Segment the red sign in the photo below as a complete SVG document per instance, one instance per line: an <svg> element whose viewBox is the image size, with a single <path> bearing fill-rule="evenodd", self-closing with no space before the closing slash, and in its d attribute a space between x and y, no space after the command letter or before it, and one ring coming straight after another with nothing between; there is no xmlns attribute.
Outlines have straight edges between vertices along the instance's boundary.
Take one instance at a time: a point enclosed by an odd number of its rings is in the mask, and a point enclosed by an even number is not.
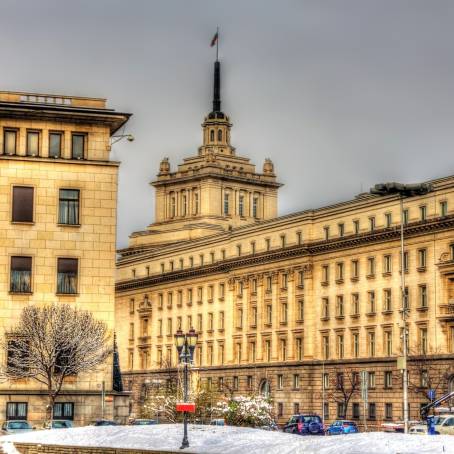
<svg viewBox="0 0 454 454"><path fill-rule="evenodd" d="M176 404L176 410L180 412L187 412L194 413L195 411L195 403L191 402L186 403L182 402L180 402Z"/></svg>

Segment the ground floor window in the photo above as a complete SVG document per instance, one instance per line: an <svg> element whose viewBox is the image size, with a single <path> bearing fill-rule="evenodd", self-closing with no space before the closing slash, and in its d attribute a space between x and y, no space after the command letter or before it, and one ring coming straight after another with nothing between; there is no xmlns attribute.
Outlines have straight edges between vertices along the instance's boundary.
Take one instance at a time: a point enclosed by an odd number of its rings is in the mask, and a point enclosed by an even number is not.
<svg viewBox="0 0 454 454"><path fill-rule="evenodd" d="M74 403L70 402L59 402L54 404L53 418L56 419L73 420L74 418Z"/></svg>
<svg viewBox="0 0 454 454"><path fill-rule="evenodd" d="M369 403L369 412L368 419L373 420L377 419L376 418L376 404L374 403Z"/></svg>
<svg viewBox="0 0 454 454"><path fill-rule="evenodd" d="M352 404L352 418L355 419L359 419L360 417L360 404L355 402L355 403Z"/></svg>
<svg viewBox="0 0 454 454"><path fill-rule="evenodd" d="M28 406L29 405L25 402L8 402L7 405L6 413L8 421L9 420L27 420Z"/></svg>
<svg viewBox="0 0 454 454"><path fill-rule="evenodd" d="M393 412L392 403L385 403L385 419L392 419L393 417Z"/></svg>

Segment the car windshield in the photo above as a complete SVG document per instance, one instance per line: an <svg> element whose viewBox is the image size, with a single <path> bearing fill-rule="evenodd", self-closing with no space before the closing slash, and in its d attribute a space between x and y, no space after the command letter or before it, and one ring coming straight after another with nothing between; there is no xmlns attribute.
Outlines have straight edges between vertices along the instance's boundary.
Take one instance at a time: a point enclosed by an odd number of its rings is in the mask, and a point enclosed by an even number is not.
<svg viewBox="0 0 454 454"><path fill-rule="evenodd" d="M310 422L320 423L321 421L319 417L317 416L303 416L303 419L305 423L312 423Z"/></svg>
<svg viewBox="0 0 454 454"><path fill-rule="evenodd" d="M298 417L296 416L292 416L288 422L288 424L294 424L298 422Z"/></svg>
<svg viewBox="0 0 454 454"><path fill-rule="evenodd" d="M26 422L11 422L8 424L8 428L11 429L15 430L20 429L30 429L30 425Z"/></svg>
<svg viewBox="0 0 454 454"><path fill-rule="evenodd" d="M433 421L434 425L441 425L446 419L446 417L443 417L437 416L433 418Z"/></svg>

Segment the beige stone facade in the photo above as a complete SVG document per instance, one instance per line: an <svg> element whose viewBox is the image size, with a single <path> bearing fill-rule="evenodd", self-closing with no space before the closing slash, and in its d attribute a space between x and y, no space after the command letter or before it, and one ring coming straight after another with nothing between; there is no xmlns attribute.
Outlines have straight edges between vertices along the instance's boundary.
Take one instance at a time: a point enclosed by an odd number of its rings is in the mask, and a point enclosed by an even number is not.
<svg viewBox="0 0 454 454"><path fill-rule="evenodd" d="M131 234L130 247L121 251L117 264L116 329L119 340L123 375L134 395L136 414L150 378L165 376L164 365L177 363L173 337L177 329L187 330L193 327L199 334L195 363L202 379L221 390L227 387L237 393L270 392L280 423L297 411L324 413L328 422L339 415L333 379L338 373L369 371L371 381L366 415L370 425L402 418L402 384L396 361L402 353L402 319L400 255L400 204L398 196L376 196L361 194L350 201L276 218L277 185L272 163L267 160L260 175L249 164L239 168L245 160L234 154L230 145L230 121L224 113L214 111L207 116L203 125L203 144L195 157L186 158L176 172L171 172L167 160L162 161L157 180L152 183L156 190L156 222L143 231ZM426 369L444 371L437 390L438 396L454 384L454 176L432 180L434 192L405 200L405 274L408 291L410 367L411 382L419 381L410 391L410 418L418 418L420 404L427 401L424 395L425 384L415 363L427 360ZM354 393L346 415L363 420L363 404L358 393ZM251 200L256 192L261 194L259 216L253 216ZM226 187L235 201L224 212L223 205ZM210 144L210 138L217 140L217 126L223 143ZM198 194L200 209L194 209L194 194ZM322 380L326 381L323 397Z"/></svg>
<svg viewBox="0 0 454 454"><path fill-rule="evenodd" d="M129 114L119 113L107 108L102 99L20 93L0 92L0 336L3 340L17 321L22 309L28 305L58 303L92 311L95 317L106 322L111 331L114 327L114 283L118 163L109 160L110 136L128 120ZM112 395L112 360L92 373L82 374L65 383L62 395L56 400L73 404L72 418L75 424L83 424L100 416L101 402L101 382L105 382L108 393ZM27 419L38 425L44 420L46 403L44 391L33 379L0 382L0 419L12 418L25 409ZM117 396L106 403L106 416L115 417L115 405L126 405L122 417L128 411L127 397ZM70 284L63 284L63 276L68 272L72 273ZM1 365L6 365L6 351L2 350L0 356ZM16 404L28 404L18 410ZM7 416L7 405L11 414Z"/></svg>

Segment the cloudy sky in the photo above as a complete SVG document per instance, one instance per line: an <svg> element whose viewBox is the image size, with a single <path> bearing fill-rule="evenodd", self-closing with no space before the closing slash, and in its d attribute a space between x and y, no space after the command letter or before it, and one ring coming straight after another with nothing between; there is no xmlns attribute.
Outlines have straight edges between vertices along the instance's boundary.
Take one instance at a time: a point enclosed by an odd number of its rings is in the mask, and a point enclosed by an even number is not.
<svg viewBox="0 0 454 454"><path fill-rule="evenodd" d="M106 97L111 107L135 113L127 129L136 137L135 143L121 142L115 146L113 158L123 161L120 174L118 246L125 247L129 232L142 229L154 220L153 190L148 184L157 172L161 157L168 156L174 166L184 157L194 154L201 141L201 121L210 108L213 50L208 46L217 25L221 28L220 54L223 66L223 108L233 121L232 141L238 153L252 158L260 170L266 156L275 162L279 180L285 184L279 195L280 215L350 198L377 182L395 180L413 182L454 174L454 1L448 0L161 0L0 0L0 46L2 58L0 89Z"/></svg>

